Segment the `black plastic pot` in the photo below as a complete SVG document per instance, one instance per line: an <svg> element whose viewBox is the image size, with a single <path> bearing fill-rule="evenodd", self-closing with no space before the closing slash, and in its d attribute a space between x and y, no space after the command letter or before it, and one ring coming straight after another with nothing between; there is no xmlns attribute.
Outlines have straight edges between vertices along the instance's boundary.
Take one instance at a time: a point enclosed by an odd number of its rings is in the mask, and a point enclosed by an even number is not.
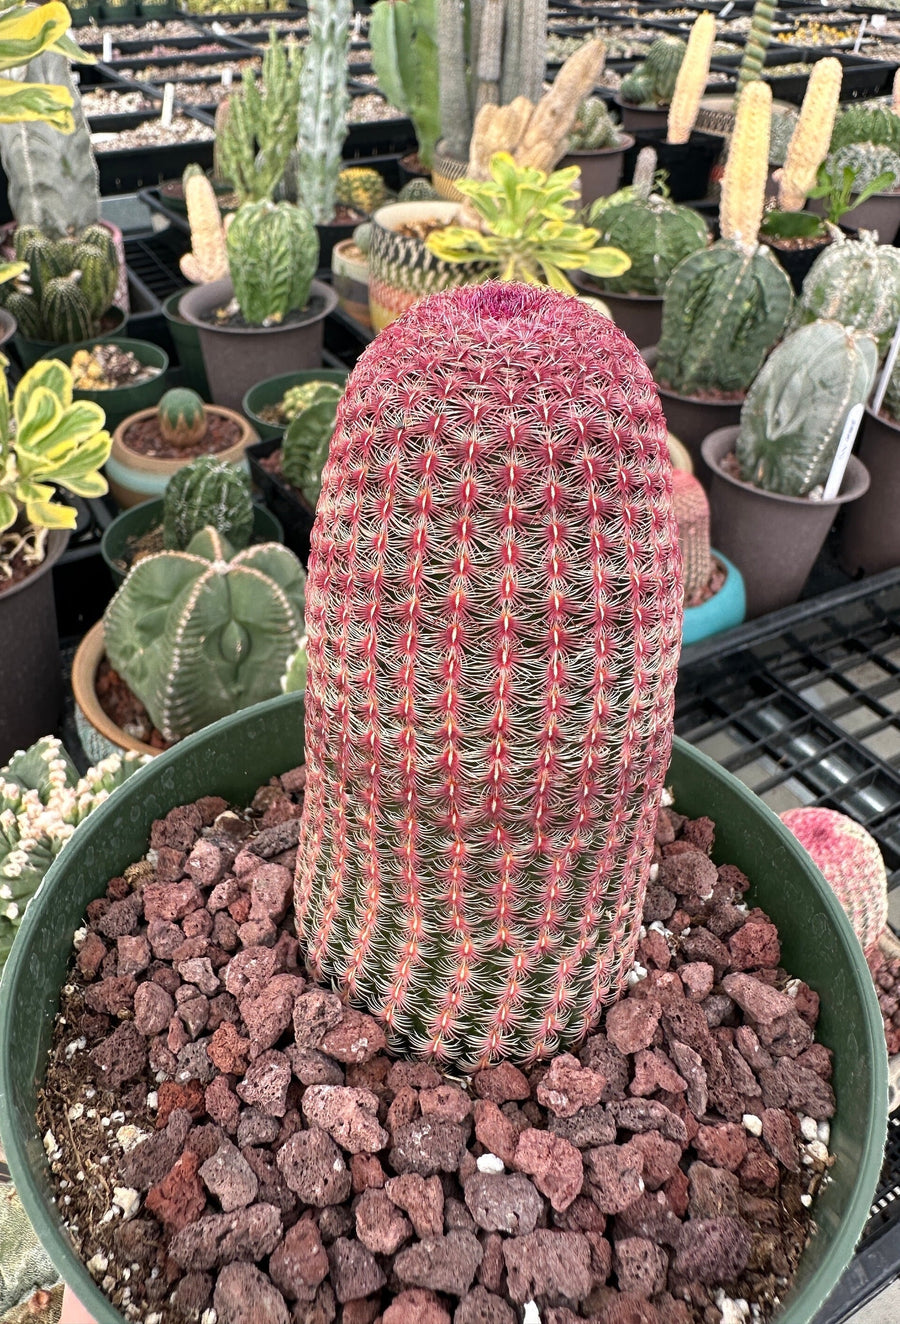
<svg viewBox="0 0 900 1324"><path fill-rule="evenodd" d="M661 128L665 130L668 118L668 107L643 107L624 102L616 95L613 102L619 111L623 130L630 134L649 129Z"/></svg>
<svg viewBox="0 0 900 1324"><path fill-rule="evenodd" d="M65 549L69 535L63 531L53 531L48 534L46 555L38 568L11 588L3 589L0 581L0 653L0 765L4 764L16 749L25 748L41 737L57 729L62 706L63 692L52 570Z"/></svg>
<svg viewBox="0 0 900 1324"><path fill-rule="evenodd" d="M348 371L339 369L316 369L292 372L271 377L259 382L248 391L242 403L243 414L253 423L261 441L280 440L285 433L285 426L269 422L260 416L260 410L280 403L288 389L312 380L331 382L342 387L346 384Z"/></svg>
<svg viewBox="0 0 900 1324"><path fill-rule="evenodd" d="M679 203L699 201L707 197L710 191L710 177L724 146L724 139L716 135L694 130L686 144L671 144L666 141L666 127L633 129L634 145L626 155L625 178L632 178L637 155L643 147L652 146L657 154L657 168L668 172L668 185L672 200Z"/></svg>
<svg viewBox="0 0 900 1324"><path fill-rule="evenodd" d="M801 249L788 249L780 247L761 236L791 280L792 287L796 293L800 293L804 281L816 259L832 241L828 240L820 244Z"/></svg>
<svg viewBox="0 0 900 1324"><path fill-rule="evenodd" d="M309 561L310 539L316 511L291 487L277 478L261 465L260 460L272 454L282 446L280 437L254 443L247 447L246 452L254 482L262 493L267 507L275 514L283 528L283 540L286 546L298 556L305 567Z"/></svg>
<svg viewBox="0 0 900 1324"><path fill-rule="evenodd" d="M352 238L353 232L365 220L362 215L355 221L343 223L317 224L316 229L320 240L319 261L319 272L330 270L332 254L336 244L346 239Z"/></svg>
<svg viewBox="0 0 900 1324"><path fill-rule="evenodd" d="M868 491L846 511L841 531L839 557L841 564L848 574L874 574L900 565L900 521L897 514L900 509L900 428L883 415L877 415L867 408L858 449L859 458L869 471L870 483Z"/></svg>

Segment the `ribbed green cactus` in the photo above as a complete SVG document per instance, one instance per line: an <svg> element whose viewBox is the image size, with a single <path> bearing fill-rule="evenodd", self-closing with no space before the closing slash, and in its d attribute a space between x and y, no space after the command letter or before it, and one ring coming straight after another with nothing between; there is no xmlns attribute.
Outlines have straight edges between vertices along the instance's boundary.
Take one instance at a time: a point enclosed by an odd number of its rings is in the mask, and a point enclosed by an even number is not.
<svg viewBox="0 0 900 1324"><path fill-rule="evenodd" d="M686 50L686 42L677 36L663 36L651 43L646 59L623 78L620 87L620 96L622 101L638 104L668 105L671 100L677 78Z"/></svg>
<svg viewBox="0 0 900 1324"><path fill-rule="evenodd" d="M188 388L173 388L163 395L157 407L157 415L161 437L169 444L184 448L195 445L205 437L208 425L206 406L198 393Z"/></svg>
<svg viewBox="0 0 900 1324"><path fill-rule="evenodd" d="M337 406L343 394L343 388L335 383L324 381L312 381L293 388L285 398L285 412L291 421L285 433L282 445L282 467L285 476L292 485L301 491L309 503L315 507L321 487L322 474L335 424Z"/></svg>
<svg viewBox="0 0 900 1324"><path fill-rule="evenodd" d="M752 15L750 28L745 45L744 52L738 74L737 90L739 95L746 84L759 78L764 64L765 55L770 41L776 6L776 0L756 0Z"/></svg>
<svg viewBox="0 0 900 1324"><path fill-rule="evenodd" d="M58 738L47 736L26 750L17 752L6 766L0 769L0 970L5 962L26 908L51 864L83 820L147 759L134 753L105 759L81 777Z"/></svg>
<svg viewBox="0 0 900 1324"><path fill-rule="evenodd" d="M284 174L287 163L296 141L300 90L300 47L293 41L281 42L273 28L264 54L260 79L252 69L245 69L241 87L230 96L216 140L218 169L233 186L241 202L270 199Z"/></svg>
<svg viewBox="0 0 900 1324"><path fill-rule="evenodd" d="M336 204L369 216L379 207L391 200L393 196L388 188L382 175L376 169L361 167L349 167L341 170L338 176L336 192Z"/></svg>
<svg viewBox="0 0 900 1324"><path fill-rule="evenodd" d="M119 261L111 231L99 223L90 225L77 236L52 238L34 225L22 225L17 228L15 240L16 259L27 264L28 270L16 281L0 286L0 301L17 319L23 333L31 338L61 344L84 340L96 334L103 314L109 310L115 294L119 273Z"/></svg>
<svg viewBox="0 0 900 1324"><path fill-rule="evenodd" d="M673 203L662 193L644 194L639 185L619 191L612 199L599 199L590 210L589 223L600 231L598 243L618 248L627 253L633 265L623 277L601 278L596 282L605 290L655 296L662 294L672 272L685 257L708 246L709 233L704 219L691 208Z"/></svg>
<svg viewBox="0 0 900 1324"><path fill-rule="evenodd" d="M437 38L437 0L380 0L372 8L369 29L372 63L380 89L390 104L411 118L416 135L419 159L425 170L430 170L436 144L440 136L439 72Z"/></svg>
<svg viewBox="0 0 900 1324"><path fill-rule="evenodd" d="M167 740L175 740L228 714L277 694L287 662L303 635L305 573L295 555L277 543L256 544L234 555L226 539L210 528L196 535L184 552L166 551L137 562L105 611L104 632L108 660L144 704L155 726Z"/></svg>
<svg viewBox="0 0 900 1324"><path fill-rule="evenodd" d="M836 238L817 258L804 281L794 314L792 326L797 327L819 319L839 321L845 326L869 332L877 339L880 353L886 352L900 316L900 251L888 244L877 244L874 235L864 233L860 239Z"/></svg>
<svg viewBox="0 0 900 1324"><path fill-rule="evenodd" d="M848 106L840 113L835 121L829 149L832 153L850 144L857 143L884 145L900 155L900 117L888 107L868 103Z"/></svg>
<svg viewBox="0 0 900 1324"><path fill-rule="evenodd" d="M304 309L308 303L311 285L318 263L319 241L311 216L305 208L286 202L261 201L243 204L235 214L226 234L228 261L236 298L243 316L250 325L279 324L290 313Z"/></svg>
<svg viewBox="0 0 900 1324"><path fill-rule="evenodd" d="M791 282L778 262L765 247L747 251L734 241L720 240L707 249L690 255L675 269L665 289L662 324L655 374L658 380L683 395L747 391L769 351L785 332L793 301Z"/></svg>
<svg viewBox="0 0 900 1324"><path fill-rule="evenodd" d="M887 180L882 180L879 186L879 192L892 192L900 183L900 155L888 146L869 143L850 143L829 155L827 166L830 173L839 176L846 169L850 169L854 175L852 189L854 194L860 193L882 175L890 176Z"/></svg>
<svg viewBox="0 0 900 1324"><path fill-rule="evenodd" d="M329 224L334 216L337 180L341 165L341 152L347 132L346 116L350 101L347 82L352 0L309 0L308 9L309 42L305 48L301 72L296 175L297 199L310 211L315 224Z"/></svg>
<svg viewBox="0 0 900 1324"><path fill-rule="evenodd" d="M850 408L865 401L873 383L878 356L874 338L834 322L817 321L792 333L774 350L751 387L741 411L741 425L736 451L742 479L768 491L796 497L808 496L827 481Z"/></svg>
<svg viewBox="0 0 900 1324"><path fill-rule="evenodd" d="M234 465L222 462L214 455L199 457L176 472L169 481L164 495L163 514L163 543L166 550L184 550L196 534L208 527L215 529L238 551L248 546L252 533L254 516L250 482L245 472Z"/></svg>
<svg viewBox="0 0 900 1324"><path fill-rule="evenodd" d="M588 97L580 106L573 130L569 139L569 151L601 150L618 146L621 139L619 127L611 115L605 101L599 97Z"/></svg>
<svg viewBox="0 0 900 1324"><path fill-rule="evenodd" d="M438 200L440 196L429 181L424 178L415 178L408 181L401 189L398 194L398 201L402 202L423 201L431 201Z"/></svg>

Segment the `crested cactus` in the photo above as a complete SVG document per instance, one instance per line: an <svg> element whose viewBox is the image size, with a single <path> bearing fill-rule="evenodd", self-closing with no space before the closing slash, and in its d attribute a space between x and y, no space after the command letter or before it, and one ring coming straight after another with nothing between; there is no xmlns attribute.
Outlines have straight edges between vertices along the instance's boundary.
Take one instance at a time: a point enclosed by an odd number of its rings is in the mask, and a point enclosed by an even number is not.
<svg viewBox="0 0 900 1324"><path fill-rule="evenodd" d="M834 322L815 322L790 334L772 353L749 390L741 411L741 426L735 450L742 479L766 491L804 498L826 484L849 411L866 400L873 384L878 355L874 338Z"/></svg>
<svg viewBox="0 0 900 1324"><path fill-rule="evenodd" d="M184 550L196 534L209 527L221 534L238 552L248 545L253 527L254 513L249 479L243 471L234 465L223 462L213 455L199 457L173 475L166 487L163 506L163 545L168 550Z"/></svg>
<svg viewBox="0 0 900 1324"><path fill-rule="evenodd" d="M619 92L623 102L642 105L669 105L674 93L679 72L686 54L687 44L678 36L664 36L655 40L650 46L646 59L622 79Z"/></svg>
<svg viewBox="0 0 900 1324"><path fill-rule="evenodd" d="M281 42L273 28L264 54L260 81L252 69L245 70L241 87L231 94L217 130L217 171L233 185L240 202L270 199L282 178L297 135L297 119L300 90L300 48L294 41Z"/></svg>
<svg viewBox="0 0 900 1324"><path fill-rule="evenodd" d="M203 400L196 392L188 388L173 388L163 395L157 407L157 415L160 433L164 441L179 448L188 448L203 440L206 434L208 424L206 410Z"/></svg>
<svg viewBox="0 0 900 1324"><path fill-rule="evenodd" d="M328 381L311 381L292 389L285 398L284 409L290 421L284 435L282 446L282 469L287 480L300 491L311 505L315 507L321 488L322 475L335 425L338 404L343 394L343 387Z"/></svg>
<svg viewBox="0 0 900 1324"><path fill-rule="evenodd" d="M569 140L568 152L593 151L619 147L621 140L619 127L611 115L605 101L599 97L589 97L581 103Z"/></svg>
<svg viewBox="0 0 900 1324"><path fill-rule="evenodd" d="M186 279L195 284L210 283L227 277L229 271L224 228L213 186L198 165L187 165L183 175L183 189L191 237L191 250L180 258L180 268Z"/></svg>
<svg viewBox="0 0 900 1324"><path fill-rule="evenodd" d="M531 1062L580 1041L619 989L633 959L671 733L673 689L681 623L681 588L665 424L650 374L624 334L584 304L543 287L489 284L459 288L424 300L380 334L351 373L324 474L310 556L306 722L307 787L297 859L297 924L310 969L381 1020L394 1049L457 1063L464 1070L502 1057Z"/></svg>
<svg viewBox="0 0 900 1324"><path fill-rule="evenodd" d="M779 207L785 211L800 211L815 184L818 171L828 152L838 106L843 72L840 62L833 56L816 62L812 70L797 122L788 146L779 187Z"/></svg>
<svg viewBox="0 0 900 1324"><path fill-rule="evenodd" d="M579 108L598 80L606 57L606 47L602 41L595 39L586 42L569 57L559 71L550 89L542 96L529 114L522 114L522 131L512 152L517 166L530 166L549 173L565 153L569 134L575 122Z"/></svg>
<svg viewBox="0 0 900 1324"><path fill-rule="evenodd" d="M437 0L380 0L372 8L369 31L373 67L380 89L390 104L411 119L416 136L419 160L426 171L431 169L435 147L440 136L439 72L437 38Z"/></svg>
<svg viewBox="0 0 900 1324"><path fill-rule="evenodd" d="M737 91L739 96L748 85L760 78L771 35L776 9L776 0L756 0L752 14L750 29L747 36L743 55L738 74Z"/></svg>
<svg viewBox="0 0 900 1324"><path fill-rule="evenodd" d="M900 155L889 147L880 144L854 143L840 148L829 157L828 165L832 174L840 177L845 169L851 169L853 176L853 193L858 194L880 179L879 192L894 192L900 184ZM886 175L886 179L879 178Z"/></svg>
<svg viewBox="0 0 900 1324"><path fill-rule="evenodd" d="M185 551L165 551L136 562L104 613L104 635L108 660L144 704L155 726L167 740L176 740L228 714L277 694L287 662L303 635L305 571L291 551L276 543L257 544L235 554L220 533L208 528L195 535Z"/></svg>
<svg viewBox="0 0 900 1324"><path fill-rule="evenodd" d="M78 825L147 759L134 753L111 757L91 768L81 778L64 748L56 737L45 737L25 751L18 751L0 772L0 970L5 962L28 904L53 861L72 836Z"/></svg>
<svg viewBox="0 0 900 1324"><path fill-rule="evenodd" d="M316 224L329 224L334 216L337 181L341 166L341 152L347 133L346 117L350 102L347 80L352 0L309 0L308 11L309 42L305 48L300 76L300 94L296 176L297 198L308 210Z"/></svg>
<svg viewBox="0 0 900 1324"><path fill-rule="evenodd" d="M662 294L672 272L685 257L709 246L709 233L703 218L691 208L676 204L661 193L644 193L638 184L622 190L611 199L599 199L590 212L589 221L599 232L598 244L621 249L631 259L631 267L623 276L599 278L597 282L605 291L657 296Z"/></svg>
<svg viewBox="0 0 900 1324"><path fill-rule="evenodd" d="M364 215L371 215L379 207L384 205L393 198L382 176L376 169L359 167L349 167L340 171L337 181L336 194L336 204L358 212Z"/></svg>
<svg viewBox="0 0 900 1324"><path fill-rule="evenodd" d="M846 815L826 808L809 806L792 809L780 814L781 819L809 854L840 902L866 955L874 955L887 925L888 907L888 886L885 865L878 843L864 828Z"/></svg>
<svg viewBox="0 0 900 1324"><path fill-rule="evenodd" d="M687 144L693 130L709 74L710 59L715 38L716 20L712 13L704 12L697 17L692 27L683 60L679 69L671 99L668 117L667 141L672 144Z"/></svg>
<svg viewBox="0 0 900 1324"><path fill-rule="evenodd" d="M878 244L873 234L864 232L859 240L836 238L817 258L804 281L793 319L793 326L797 327L816 320L833 320L869 333L877 339L880 354L886 353L900 315L900 251L887 244Z"/></svg>
<svg viewBox="0 0 900 1324"><path fill-rule="evenodd" d="M119 259L111 232L98 222L87 227L79 234L53 239L35 226L23 225L16 228L15 251L17 260L26 264L27 269L16 281L0 287L0 301L17 319L24 334L31 338L61 344L89 339L98 333L102 316L110 309L115 296L119 275Z"/></svg>
<svg viewBox="0 0 900 1324"><path fill-rule="evenodd" d="M713 565L710 547L710 514L709 501L701 483L692 473L676 468L673 472L673 505L682 560L682 577L685 607L697 606L703 601L712 573Z"/></svg>
<svg viewBox="0 0 900 1324"><path fill-rule="evenodd" d="M319 247L318 235L309 213L303 208L287 202L245 203L235 214L226 234L226 247L235 296L244 319L251 325L279 324L288 314L306 309L318 261Z"/></svg>

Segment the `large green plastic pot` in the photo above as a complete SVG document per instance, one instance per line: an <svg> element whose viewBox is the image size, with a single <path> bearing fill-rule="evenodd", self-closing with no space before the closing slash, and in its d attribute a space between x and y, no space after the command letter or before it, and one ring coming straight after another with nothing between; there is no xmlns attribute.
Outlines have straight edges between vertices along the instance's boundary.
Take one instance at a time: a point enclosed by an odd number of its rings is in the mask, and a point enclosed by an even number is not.
<svg viewBox="0 0 900 1324"><path fill-rule="evenodd" d="M44 1074L53 1021L72 948L72 935L82 921L87 903L103 893L109 880L146 852L151 822L175 806L212 793L245 804L260 784L303 761L303 695L289 694L239 712L196 733L143 767L88 818L53 865L24 917L0 986L0 1133L13 1179L32 1223L59 1271L99 1324L122 1324L122 1317L104 1296L72 1248L54 1200L47 1161L35 1120L36 1093ZM769 913L779 927L785 967L821 993L820 1037L834 1051L837 1110L831 1127L831 1148L836 1157L830 1181L817 1197L813 1212L818 1230L801 1258L794 1284L776 1318L778 1324L808 1324L849 1261L864 1226L882 1162L887 1120L887 1066L884 1034L872 980L857 941L836 898L794 837L751 791L701 753L676 740L670 771L677 809L691 816L710 815L717 823L715 859L736 864L752 879L751 900Z"/></svg>
<svg viewBox="0 0 900 1324"><path fill-rule="evenodd" d="M247 391L242 401L242 411L253 424L261 440L282 439L286 426L271 423L260 417L260 410L280 403L286 391L292 387L314 380L332 382L342 386L346 384L348 374L346 370L310 369L281 374L261 381Z"/></svg>
<svg viewBox="0 0 900 1324"><path fill-rule="evenodd" d="M111 335L107 340L122 350L133 354L139 363L156 370L153 376L142 382L95 391L74 388L73 399L93 401L103 407L106 417L106 428L111 432L126 418L140 410L156 406L166 389L169 360L164 350L151 342ZM58 358L69 366L77 350L93 348L97 341L84 341L55 347L42 358Z"/></svg>

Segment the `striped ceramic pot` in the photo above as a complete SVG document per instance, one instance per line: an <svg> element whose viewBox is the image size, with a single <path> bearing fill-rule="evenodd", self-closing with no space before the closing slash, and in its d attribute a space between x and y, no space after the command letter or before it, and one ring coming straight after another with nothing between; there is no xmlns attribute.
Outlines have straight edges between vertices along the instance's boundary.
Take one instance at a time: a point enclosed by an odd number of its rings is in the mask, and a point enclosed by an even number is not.
<svg viewBox="0 0 900 1324"><path fill-rule="evenodd" d="M448 288L484 279L484 264L450 263L439 259L429 251L423 239L409 233L409 227L418 227L432 220L445 225L457 220L459 207L456 203L433 201L388 204L373 215L369 262L369 308L372 326L377 333L423 297Z"/></svg>

